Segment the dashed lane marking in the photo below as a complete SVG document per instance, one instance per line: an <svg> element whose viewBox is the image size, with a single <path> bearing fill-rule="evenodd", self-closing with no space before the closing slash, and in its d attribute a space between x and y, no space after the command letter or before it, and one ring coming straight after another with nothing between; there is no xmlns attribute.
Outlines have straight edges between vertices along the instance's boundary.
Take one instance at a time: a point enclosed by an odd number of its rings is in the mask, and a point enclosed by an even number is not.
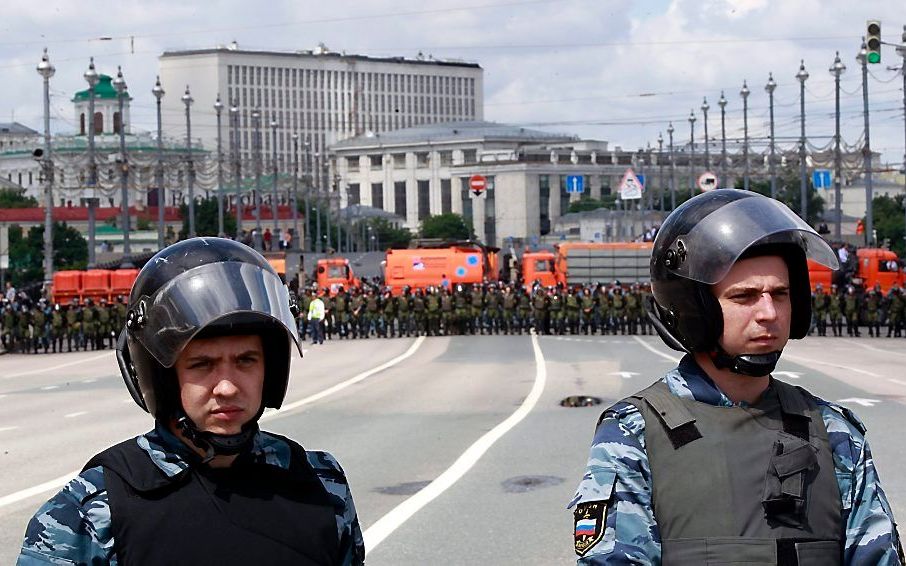
<svg viewBox="0 0 906 566"><path fill-rule="evenodd" d="M64 418L73 418L87 414L87 412L85 411L78 411L80 412L76 412L64 415Z"/></svg>
<svg viewBox="0 0 906 566"><path fill-rule="evenodd" d="M906 386L906 381L899 380L894 378L889 378L888 381L892 382L897 384Z"/></svg>
<svg viewBox="0 0 906 566"><path fill-rule="evenodd" d="M837 368L873 377L883 377L878 374L865 370L832 362L830 362L789 354L784 354L784 358L788 359L811 364L818 364Z"/></svg>
<svg viewBox="0 0 906 566"><path fill-rule="evenodd" d="M537 336L533 332L531 336L536 366L536 373L533 386L521 406L507 418L477 440L446 470L424 488L394 508L375 523L364 532L365 547L371 551L416 513L452 486L468 472L496 442L528 415L536 405L544 389L546 381L546 367Z"/></svg>
<svg viewBox="0 0 906 566"><path fill-rule="evenodd" d="M49 386L41 387L40 389L43 391L58 389L60 387L57 385L51 385Z"/></svg>

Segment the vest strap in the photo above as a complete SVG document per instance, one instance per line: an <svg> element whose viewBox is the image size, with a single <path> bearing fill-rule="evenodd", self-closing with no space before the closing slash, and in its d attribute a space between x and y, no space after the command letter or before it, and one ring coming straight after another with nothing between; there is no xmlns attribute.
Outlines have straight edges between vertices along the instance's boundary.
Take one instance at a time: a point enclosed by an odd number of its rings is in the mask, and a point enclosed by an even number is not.
<svg viewBox="0 0 906 566"><path fill-rule="evenodd" d="M809 441L809 427L813 407L809 403L804 392L797 388L772 378L771 383L777 393L781 406L783 427L784 431L805 441Z"/></svg>
<svg viewBox="0 0 906 566"><path fill-rule="evenodd" d="M626 400L631 403L635 400L644 401L658 416L665 429L674 449L678 449L687 444L702 437L701 433L695 424L695 418L692 414L682 403L678 397L672 394L665 383L659 381Z"/></svg>

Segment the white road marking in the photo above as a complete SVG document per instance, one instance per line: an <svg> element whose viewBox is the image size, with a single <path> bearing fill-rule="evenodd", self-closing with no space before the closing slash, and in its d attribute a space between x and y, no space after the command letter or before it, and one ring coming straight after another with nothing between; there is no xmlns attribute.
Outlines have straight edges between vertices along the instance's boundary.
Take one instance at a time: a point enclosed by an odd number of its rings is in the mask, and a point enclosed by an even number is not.
<svg viewBox="0 0 906 566"><path fill-rule="evenodd" d="M64 418L72 418L87 414L87 412L85 411L78 411L80 412L76 412L64 415Z"/></svg>
<svg viewBox="0 0 906 566"><path fill-rule="evenodd" d="M8 431L17 429L19 427L17 426L11 426L9 427L0 427L0 432Z"/></svg>
<svg viewBox="0 0 906 566"><path fill-rule="evenodd" d="M278 412L262 415L260 420L264 420L270 417L275 417L300 406L314 402L356 383L374 374L384 370L398 363L411 356L425 340L425 336L420 336L406 352L387 362L316 394L286 405ZM68 474L32 487L0 497L0 508L31 497L53 490L59 489L80 473L79 469ZM125 398L122 403L130 403L135 402L130 398Z"/></svg>
<svg viewBox="0 0 906 566"><path fill-rule="evenodd" d="M78 365L113 355L113 351L110 351L91 357L65 363L24 372L14 373L4 375L3 379L25 376L49 372L75 365Z"/></svg>
<svg viewBox="0 0 906 566"><path fill-rule="evenodd" d="M0 394L0 398L3 398L7 396L6 394Z"/></svg>
<svg viewBox="0 0 906 566"><path fill-rule="evenodd" d="M873 377L883 377L878 374L857 368L835 363L818 360L790 354L784 354L785 359L797 360L801 362L824 365L834 367L861 374Z"/></svg>
<svg viewBox="0 0 906 566"><path fill-rule="evenodd" d="M801 372L781 371L775 371L770 374L773 376L781 376L786 377L792 379L799 379L802 374Z"/></svg>
<svg viewBox="0 0 906 566"><path fill-rule="evenodd" d="M889 378L888 381L892 382L897 384L906 386L906 381L904 381L892 378Z"/></svg>
<svg viewBox="0 0 906 566"><path fill-rule="evenodd" d="M671 355L661 351L647 343L637 336L633 336L633 339L645 348L655 354L678 364L681 358Z"/></svg>
<svg viewBox="0 0 906 566"><path fill-rule="evenodd" d="M876 404L880 403L880 400L861 398L847 398L838 400L837 403L852 403L857 404L864 407L872 407Z"/></svg>
<svg viewBox="0 0 906 566"><path fill-rule="evenodd" d="M624 379L629 379L634 376L639 375L641 375L639 373L627 371L618 371L616 372L612 372L608 375L617 375Z"/></svg>
<svg viewBox="0 0 906 566"><path fill-rule="evenodd" d="M90 378L92 379L86 379L81 382L86 384L95 382L98 380L95 378Z"/></svg>
<svg viewBox="0 0 906 566"><path fill-rule="evenodd" d="M59 386L57 385L49 385L51 386L46 386L41 388L42 391L53 390L59 388Z"/></svg>
<svg viewBox="0 0 906 566"><path fill-rule="evenodd" d="M844 342L858 346L862 348L883 353L887 354L891 354L901 356L906 356L906 353L889 350L875 347L858 340L845 339Z"/></svg>
<svg viewBox="0 0 906 566"><path fill-rule="evenodd" d="M529 414L537 403L544 389L546 382L546 367L544 358L539 345L538 337L533 331L531 335L536 367L536 375L532 388L520 407L507 418L477 440L446 470L436 478L427 486L388 512L364 532L365 547L372 551L385 539L423 507L432 501L463 477L494 444Z"/></svg>

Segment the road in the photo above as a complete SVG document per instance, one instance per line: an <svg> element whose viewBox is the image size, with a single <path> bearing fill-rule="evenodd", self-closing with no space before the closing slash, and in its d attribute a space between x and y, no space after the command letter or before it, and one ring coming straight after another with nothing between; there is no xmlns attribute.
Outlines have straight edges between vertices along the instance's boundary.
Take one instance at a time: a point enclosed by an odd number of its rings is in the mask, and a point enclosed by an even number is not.
<svg viewBox="0 0 906 566"><path fill-rule="evenodd" d="M669 369L679 357L654 337L568 337L492 336L331 342L323 346L306 346L305 360L293 360L292 378L284 409L266 413L262 427L294 438L308 448L331 450L347 471L365 534L369 565L448 564L567 564L573 562L571 513L565 509L582 474L599 407L563 408L558 402L569 395L596 395L607 404L644 387ZM0 564L13 563L28 517L73 473L105 446L150 429L151 421L128 397L110 351L36 356L8 355L0 357ZM901 430L904 424L906 341L889 339L840 339L811 337L789 345L778 368L778 376L855 409L865 422L884 486L898 518L906 517L906 478L894 471L906 467Z"/></svg>

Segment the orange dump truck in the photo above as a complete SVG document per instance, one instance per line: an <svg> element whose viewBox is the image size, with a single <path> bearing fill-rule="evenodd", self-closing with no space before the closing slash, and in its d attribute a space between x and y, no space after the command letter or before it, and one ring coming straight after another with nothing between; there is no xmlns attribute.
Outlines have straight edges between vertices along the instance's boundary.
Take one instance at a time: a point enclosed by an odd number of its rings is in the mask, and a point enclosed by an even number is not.
<svg viewBox="0 0 906 566"><path fill-rule="evenodd" d="M880 284L882 291L886 294L895 283L902 287L906 284L906 277L895 253L889 250L876 248L861 248L856 251L857 266L855 273L851 273L851 279L847 281L843 272L834 272L822 265L812 261L808 261L810 283L813 291L819 282L827 291L832 283L843 285L852 284L867 290L873 289L876 284Z"/></svg>
<svg viewBox="0 0 906 566"><path fill-rule="evenodd" d="M619 280L623 282L647 282L650 278L650 260L653 244L649 242L570 242L555 245L555 252L525 252L522 261L522 275L524 283L529 289L537 279L544 287L561 283L566 286L595 284Z"/></svg>
<svg viewBox="0 0 906 566"><path fill-rule="evenodd" d="M319 289L329 288L330 296L335 296L341 284L347 291L351 288L361 286L361 281L356 278L347 258L339 257L318 259L316 269L316 278Z"/></svg>
<svg viewBox="0 0 906 566"><path fill-rule="evenodd" d="M485 246L477 242L466 241L409 249L387 249L384 268L385 284L390 287L394 295L399 295L406 286L412 289L424 289L430 286L442 286L446 280L449 285L481 283L485 281L495 281L499 278L498 255L499 249Z"/></svg>

